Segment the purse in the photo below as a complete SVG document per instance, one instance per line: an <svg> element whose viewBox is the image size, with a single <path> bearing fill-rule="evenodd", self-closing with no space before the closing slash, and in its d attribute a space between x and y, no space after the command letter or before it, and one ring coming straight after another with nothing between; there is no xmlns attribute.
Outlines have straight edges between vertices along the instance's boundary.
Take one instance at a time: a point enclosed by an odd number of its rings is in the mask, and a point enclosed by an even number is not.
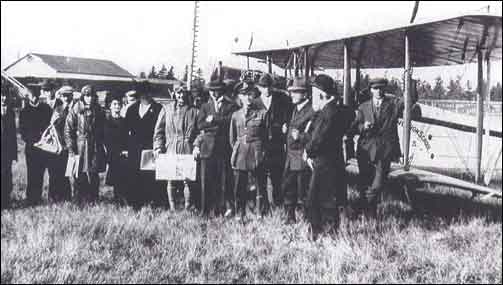
<svg viewBox="0 0 503 285"><path fill-rule="evenodd" d="M54 126L55 125L50 125L43 133L40 140L36 143L35 142L34 146L44 151L54 154L59 154L62 152L63 148L60 139Z"/></svg>

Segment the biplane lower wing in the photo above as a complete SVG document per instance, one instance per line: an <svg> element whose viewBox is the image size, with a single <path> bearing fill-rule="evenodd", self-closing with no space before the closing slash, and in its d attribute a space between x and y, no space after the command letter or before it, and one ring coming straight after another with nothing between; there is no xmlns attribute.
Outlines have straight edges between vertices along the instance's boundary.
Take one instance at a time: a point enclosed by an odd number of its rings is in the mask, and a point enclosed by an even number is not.
<svg viewBox="0 0 503 285"><path fill-rule="evenodd" d="M479 185L444 175L425 170L415 168L411 168L407 172L403 167L403 166L397 163L392 163L388 178L392 180L396 180L404 182L408 182L412 181L418 185L424 184L426 183L451 187L464 190L469 191L474 195L482 195L482 198L487 198L492 197L500 199L502 198L502 192L491 188ZM346 167L346 171L352 175L358 175L359 171L356 159L350 159Z"/></svg>

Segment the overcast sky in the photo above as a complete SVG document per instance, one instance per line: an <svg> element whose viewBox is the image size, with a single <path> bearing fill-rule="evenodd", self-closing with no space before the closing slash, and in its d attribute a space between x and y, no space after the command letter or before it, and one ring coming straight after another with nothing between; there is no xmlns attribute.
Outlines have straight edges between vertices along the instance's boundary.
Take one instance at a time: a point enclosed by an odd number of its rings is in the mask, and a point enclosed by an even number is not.
<svg viewBox="0 0 503 285"><path fill-rule="evenodd" d="M175 75L181 76L185 65L190 63L194 2L163 2L1 2L1 64L2 68L29 52L106 59L112 60L135 75L142 71L148 72L153 64L158 68L163 64L175 66ZM355 32L373 27L408 24L415 1L397 2L201 2L198 64L207 75L220 59L227 65L246 68L246 58L231 55L231 51L247 49L253 32L253 49L276 47L285 47L287 39L291 46L298 42L308 42L332 38L342 32ZM501 1L445 2L422 2L416 19L448 16L463 12L479 10L490 4L492 13L501 15ZM460 75L469 80L475 80L475 68L468 66L453 69L437 68L427 70L419 76L429 80L440 73L446 79ZM501 60L492 69L492 82L501 81ZM253 68L265 69L265 65L251 62Z"/></svg>

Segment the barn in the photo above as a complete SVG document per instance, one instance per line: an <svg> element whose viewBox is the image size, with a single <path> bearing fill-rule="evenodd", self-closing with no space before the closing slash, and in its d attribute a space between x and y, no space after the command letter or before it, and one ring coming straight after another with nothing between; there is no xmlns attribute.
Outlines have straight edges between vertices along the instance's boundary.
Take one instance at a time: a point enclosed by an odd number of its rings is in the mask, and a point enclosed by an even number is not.
<svg viewBox="0 0 503 285"><path fill-rule="evenodd" d="M134 88L134 80L137 78L119 65L110 60L74 57L36 53L29 53L3 69L9 76L13 77L23 84L37 83L45 79L50 79L56 82L57 87L67 83L78 89L87 84L93 84L98 92L103 91L108 91L122 94ZM156 97L169 97L169 91L181 84L178 80L151 80L153 85Z"/></svg>

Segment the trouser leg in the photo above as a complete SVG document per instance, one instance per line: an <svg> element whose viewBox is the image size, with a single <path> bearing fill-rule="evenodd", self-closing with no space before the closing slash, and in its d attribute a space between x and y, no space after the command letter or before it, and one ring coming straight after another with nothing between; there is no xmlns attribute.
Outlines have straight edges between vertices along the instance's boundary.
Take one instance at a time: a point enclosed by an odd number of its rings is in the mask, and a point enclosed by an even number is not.
<svg viewBox="0 0 503 285"><path fill-rule="evenodd" d="M386 160L377 160L374 166L374 173L372 183L368 189L366 193L367 202L369 207L370 214L374 216L377 214L377 207L379 194L380 194L386 181L390 166L390 162Z"/></svg>
<svg viewBox="0 0 503 285"><path fill-rule="evenodd" d="M41 202L42 189L43 183L43 177L46 166L46 159L43 152L33 147L27 146L25 150L27 169L27 200L29 204L33 205Z"/></svg>
<svg viewBox="0 0 503 285"><path fill-rule="evenodd" d="M2 159L1 170L1 207L2 209L6 208L10 206L10 198L12 191L13 187L12 180L12 162L10 161L3 161Z"/></svg>
<svg viewBox="0 0 503 285"><path fill-rule="evenodd" d="M184 204L184 206L185 210L189 210L189 209L191 206L191 194L192 190L191 183L187 181L184 181L183 186Z"/></svg>
<svg viewBox="0 0 503 285"><path fill-rule="evenodd" d="M235 170L234 172L235 176L234 191L235 201L235 207L237 214L241 216L242 217L244 217L246 213L246 206L248 187L248 172L246 171Z"/></svg>
<svg viewBox="0 0 503 285"><path fill-rule="evenodd" d="M298 197L297 192L297 184L296 173L293 171L286 171L282 185L283 193L285 193L284 200L285 208L287 216L286 222L289 224L291 223L295 223L296 218L295 217L295 208L297 204Z"/></svg>
<svg viewBox="0 0 503 285"><path fill-rule="evenodd" d="M48 163L49 181L49 198L54 201L57 202L68 200L71 198L71 192L70 183L68 179L65 175L66 166L68 158L68 153L63 153L58 155L54 154L49 155Z"/></svg>

